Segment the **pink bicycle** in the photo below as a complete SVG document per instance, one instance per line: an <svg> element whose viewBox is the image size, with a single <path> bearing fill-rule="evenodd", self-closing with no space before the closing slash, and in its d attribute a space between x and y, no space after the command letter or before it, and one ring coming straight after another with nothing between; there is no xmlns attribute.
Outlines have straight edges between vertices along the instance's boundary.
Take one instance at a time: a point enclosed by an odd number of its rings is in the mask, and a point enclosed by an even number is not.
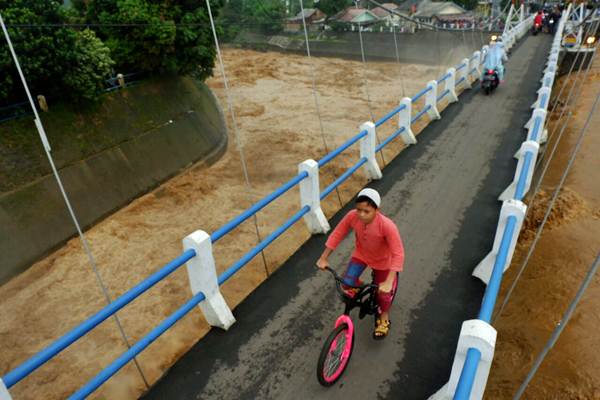
<svg viewBox="0 0 600 400"><path fill-rule="evenodd" d="M320 384L326 387L332 386L339 380L348 365L354 346L354 325L349 313L355 308L359 308L359 319L363 318L367 315L374 315L376 321L378 310L376 296L378 285L371 283L355 286L345 284L342 278L331 268L325 268L334 276L336 287L345 306L343 314L339 316L332 331L323 345L317 364L317 377ZM398 279L396 279L392 292L395 297ZM344 290L343 285L354 290Z"/></svg>

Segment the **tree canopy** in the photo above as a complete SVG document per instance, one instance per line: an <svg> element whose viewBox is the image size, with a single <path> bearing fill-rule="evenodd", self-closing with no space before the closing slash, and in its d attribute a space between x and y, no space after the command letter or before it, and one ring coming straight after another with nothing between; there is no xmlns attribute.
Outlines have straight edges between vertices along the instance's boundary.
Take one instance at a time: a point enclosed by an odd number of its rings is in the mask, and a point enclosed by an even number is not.
<svg viewBox="0 0 600 400"><path fill-rule="evenodd" d="M211 75L214 64L215 49L207 12L204 1L184 0L73 0L73 7L64 7L61 0L0 0L0 8L24 74L32 91L32 95L43 94L49 97L59 97L77 101L95 99L112 73L144 72L149 74L168 73L194 76L203 80ZM25 98L25 94L7 45L4 40L0 48L0 103L8 104Z"/></svg>
<svg viewBox="0 0 600 400"><path fill-rule="evenodd" d="M12 25L8 29L23 72L32 90L36 93L52 94L72 98L93 98L110 70L113 63L107 47L88 29L77 31L61 25L68 21L68 14L57 0L0 0L0 8L6 25ZM25 99L25 93L7 44L2 37L3 44L0 48L0 101L4 103Z"/></svg>

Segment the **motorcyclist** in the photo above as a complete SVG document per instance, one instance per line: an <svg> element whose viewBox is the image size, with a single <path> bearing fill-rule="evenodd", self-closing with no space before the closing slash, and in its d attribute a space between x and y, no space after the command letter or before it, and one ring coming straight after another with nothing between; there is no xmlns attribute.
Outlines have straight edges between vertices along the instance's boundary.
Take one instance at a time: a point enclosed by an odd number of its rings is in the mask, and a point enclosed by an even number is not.
<svg viewBox="0 0 600 400"><path fill-rule="evenodd" d="M535 16L534 19L534 27L538 27L533 29L540 29L541 31L541 27L543 23L544 18L543 11L541 10L539 10Z"/></svg>
<svg viewBox="0 0 600 400"><path fill-rule="evenodd" d="M554 8L550 14L549 19L554 22L550 25L550 33L553 34L555 33L558 23L561 17L561 13L559 9L558 8Z"/></svg>
<svg viewBox="0 0 600 400"><path fill-rule="evenodd" d="M501 41L501 38L499 38L495 35L493 35L490 42L489 46L488 51L485 57L484 67L485 69L484 73L488 70L493 70L497 71L500 83L504 83L504 67L503 62L508 60L505 52L504 45Z"/></svg>

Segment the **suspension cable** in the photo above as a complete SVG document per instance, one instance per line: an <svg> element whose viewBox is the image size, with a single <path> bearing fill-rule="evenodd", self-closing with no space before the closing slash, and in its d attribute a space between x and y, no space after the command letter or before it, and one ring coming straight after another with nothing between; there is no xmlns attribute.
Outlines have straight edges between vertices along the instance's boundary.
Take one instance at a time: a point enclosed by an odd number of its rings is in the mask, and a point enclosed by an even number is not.
<svg viewBox="0 0 600 400"><path fill-rule="evenodd" d="M80 238L82 245L97 281L100 287L107 304L112 303L112 299L102 278L88 242L82 230L58 172L54 163L53 157L50 153L50 147L43 129L43 125L32 98L27 82L23 73L8 32L1 14L0 15L0 23L14 61L34 114L39 134L53 173L58 185L64 201ZM122 338L128 349L132 348L118 315L115 313L113 317ZM149 389L150 386L136 357L133 358L136 367L147 389Z"/></svg>
<svg viewBox="0 0 600 400"><path fill-rule="evenodd" d="M359 39L361 51L361 56L363 67L363 80L366 94L367 98L367 103L371 120L374 122L375 120L374 114L372 108L372 104L370 96L367 73L368 71L364 49L363 39L362 34L362 26L359 22L358 27ZM384 168L386 165L385 159L383 153L383 148L379 152L382 162ZM379 136L376 130L376 140L378 146L380 142ZM356 7L358 8L358 3L356 3Z"/></svg>
<svg viewBox="0 0 600 400"><path fill-rule="evenodd" d="M549 204L541 224L540 225L537 230L536 235L520 268L507 293L500 308L494 317L494 321L501 315L509 300L529 261L529 260L535 249L540 238L546 222L552 210L553 205L556 200L576 155L578 151L582 140L586 132L587 125L588 125L595 110L597 103L597 98L589 114L585 125L581 132L576 145L572 153L568 164L563 174L560 182L554 192L552 199ZM589 70L592 63L590 63L586 72L586 77ZM568 123L572 114L570 114L564 126ZM530 206L526 209L530 210L532 206L530 202ZM581 91L583 84L580 89Z"/></svg>
<svg viewBox="0 0 600 400"><path fill-rule="evenodd" d="M557 325L547 343L541 353L539 354L526 378L513 398L513 400L519 400L535 375L540 366L549 352L555 344L568 323L577 305L581 299L585 291L591 282L597 271L600 264L600 253L598 253L595 260L582 281L581 285L562 318Z"/></svg>
<svg viewBox="0 0 600 400"><path fill-rule="evenodd" d="M211 9L210 4L210 0L205 0L207 7L210 22L216 49L225 90L226 94L228 108L230 113L234 130L234 134L236 141L236 146L238 150L241 162L246 185L250 190L252 187L250 181L246 162L242 146L237 123L231 94L229 88L228 81L221 52L217 34ZM258 244L262 241L258 225L256 213L253 216L253 220ZM263 250L261 250L261 255L263 262L266 275L268 277L270 276L265 255Z"/></svg>
<svg viewBox="0 0 600 400"><path fill-rule="evenodd" d="M326 139L320 109L318 96L316 86L316 73L314 63L311 56L308 34L304 12L303 0L299 0L300 5L303 24L304 33L306 45L307 53L311 67L312 83L312 90L317 114L319 122L321 136L326 154L330 153L329 152L328 145ZM342 201L338 185L335 189L340 207L340 208L344 207Z"/></svg>

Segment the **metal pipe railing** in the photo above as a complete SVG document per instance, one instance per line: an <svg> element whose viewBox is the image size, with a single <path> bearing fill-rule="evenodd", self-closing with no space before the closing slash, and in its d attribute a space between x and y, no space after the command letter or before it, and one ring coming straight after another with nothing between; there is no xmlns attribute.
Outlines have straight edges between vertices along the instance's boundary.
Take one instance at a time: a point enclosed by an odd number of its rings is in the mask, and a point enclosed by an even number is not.
<svg viewBox="0 0 600 400"><path fill-rule="evenodd" d="M44 349L2 377L2 378L8 389L27 376L105 320L170 274L196 255L193 250L187 250L181 255L125 293L108 305Z"/></svg>
<svg viewBox="0 0 600 400"><path fill-rule="evenodd" d="M308 177L308 173L304 171L283 185L255 204L238 216L211 234L211 239L212 243L216 242L220 239L266 206L298 184L304 179Z"/></svg>

